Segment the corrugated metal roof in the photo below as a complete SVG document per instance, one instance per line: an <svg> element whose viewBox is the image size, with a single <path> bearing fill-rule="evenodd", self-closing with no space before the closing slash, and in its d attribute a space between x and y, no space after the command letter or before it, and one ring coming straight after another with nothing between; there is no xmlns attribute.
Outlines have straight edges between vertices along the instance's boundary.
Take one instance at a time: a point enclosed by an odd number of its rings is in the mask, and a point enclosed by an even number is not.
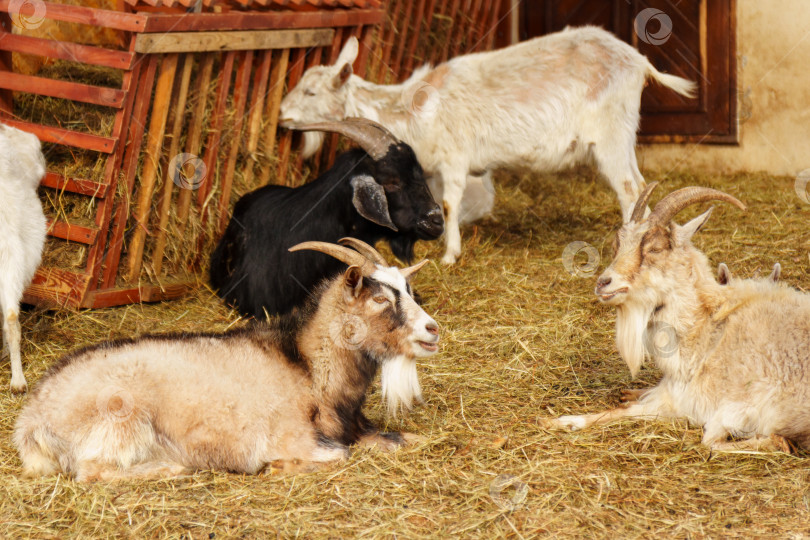
<svg viewBox="0 0 810 540"><path fill-rule="evenodd" d="M382 7L384 0L203 0L203 11L209 11L216 7L244 10L290 9L294 10L318 8L359 9L378 9ZM126 3L134 7L143 6L175 8L190 8L196 5L199 0L126 0Z"/></svg>

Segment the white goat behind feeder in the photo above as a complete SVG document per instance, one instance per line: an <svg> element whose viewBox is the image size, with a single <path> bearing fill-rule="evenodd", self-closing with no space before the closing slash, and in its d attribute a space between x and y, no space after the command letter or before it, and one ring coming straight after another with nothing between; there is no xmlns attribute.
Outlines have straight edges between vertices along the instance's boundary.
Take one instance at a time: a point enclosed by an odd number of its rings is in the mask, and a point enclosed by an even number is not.
<svg viewBox="0 0 810 540"><path fill-rule="evenodd" d="M304 242L290 250L312 249L333 256L350 266L346 271L325 282L298 316L286 316L269 325L260 325L223 334L158 336L102 344L67 355L39 382L17 419L14 438L26 474L34 476L65 472L81 480L174 476L203 468L255 474L272 462L280 462L285 470L306 470L322 463L347 459L350 444L375 445L389 451L414 440L415 435L381 432L361 413L368 389L377 371L381 371L382 394L392 414L422 398L415 361L438 351L439 327L413 300L408 279L428 261L403 269L388 266L377 251L353 238L340 240L358 249L320 242Z"/></svg>
<svg viewBox="0 0 810 540"><path fill-rule="evenodd" d="M446 251L442 262L453 263L461 251L460 225L462 197L471 175L482 176L497 167L514 167L553 171L592 159L617 194L625 223L644 184L636 162L635 145L641 94L648 78L690 98L696 87L693 82L657 71L637 50L600 28L589 27L571 28L498 50L457 57L436 67L422 66L404 83L393 85L376 85L352 74L352 64L358 53L357 39L349 39L334 66L315 66L306 71L297 86L281 101L281 125L341 120L350 115L378 121L413 148L425 172L441 181L446 221ZM309 133L305 135L304 155L313 153L323 140L322 134Z"/></svg>
<svg viewBox="0 0 810 540"><path fill-rule="evenodd" d="M41 149L41 143L35 135L4 125L0 124L0 311L3 317L3 329L4 347L9 353L12 373L10 387L13 392L24 392L27 387L21 361L21 326L19 321L20 303L24 292L40 263L46 235L46 220L37 192L37 188L46 171L46 164Z"/></svg>
<svg viewBox="0 0 810 540"><path fill-rule="evenodd" d="M706 256L691 244L691 237L707 222L711 209L682 226L672 220L678 212L696 203L714 200L726 201L745 209L744 205L734 197L709 188L685 188L669 194L657 204L646 220L644 215L654 182L641 194L630 220L619 230L614 247L614 260L598 279L595 291L601 301L617 307L616 340L618 350L634 377L646 356L651 357L663 374L660 383L621 408L593 414L562 417L545 421L546 426L578 429L622 418L685 418L704 429L703 443L715 450L790 449L789 440L806 449L810 446L810 296L768 278L731 279L724 285L716 281ZM729 442L729 436L741 439Z"/></svg>

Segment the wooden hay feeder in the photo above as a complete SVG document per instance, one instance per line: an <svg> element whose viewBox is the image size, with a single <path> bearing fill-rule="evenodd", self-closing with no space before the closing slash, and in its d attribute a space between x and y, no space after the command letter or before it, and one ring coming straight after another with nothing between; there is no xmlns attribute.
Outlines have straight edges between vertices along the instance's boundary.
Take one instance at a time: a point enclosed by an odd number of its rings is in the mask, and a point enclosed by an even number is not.
<svg viewBox="0 0 810 540"><path fill-rule="evenodd" d="M292 3L296 10L282 7L286 0L261 0L260 12L247 0L220 2L216 12L188 13L181 9L187 0L148 0L152 11L135 13L64 5L41 1L24 3L45 8L26 14L9 13L19 2L0 0L0 122L34 133L42 140L50 169L42 183L42 196L50 219L49 238L43 262L25 296L25 302L45 306L102 307L178 297L195 285L206 257L226 225L232 203L245 192L271 181L285 182L290 165L291 134L285 133L276 141L278 110L285 86L292 87L308 66L334 61L348 37L358 36L367 52L374 26L385 19L380 0L341 1L338 8L332 0L303 0ZM76 35L86 35L90 30L111 29L120 32L126 51L37 36L25 31L35 18L77 26ZM51 64L33 76L12 71L12 53L46 57ZM253 11L230 10L228 3L248 8ZM366 58L358 58L357 67L365 66Z"/></svg>

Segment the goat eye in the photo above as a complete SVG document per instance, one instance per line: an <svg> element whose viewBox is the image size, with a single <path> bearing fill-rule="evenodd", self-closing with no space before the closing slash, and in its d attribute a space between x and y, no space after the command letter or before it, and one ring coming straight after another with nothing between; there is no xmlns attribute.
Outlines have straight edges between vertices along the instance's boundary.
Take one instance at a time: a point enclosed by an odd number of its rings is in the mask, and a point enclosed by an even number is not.
<svg viewBox="0 0 810 540"><path fill-rule="evenodd" d="M307 96L315 96L315 92L309 89L305 89L304 91L304 95Z"/></svg>
<svg viewBox="0 0 810 540"><path fill-rule="evenodd" d="M379 304L383 304L389 301L385 296L374 296L373 298L374 302L378 303Z"/></svg>

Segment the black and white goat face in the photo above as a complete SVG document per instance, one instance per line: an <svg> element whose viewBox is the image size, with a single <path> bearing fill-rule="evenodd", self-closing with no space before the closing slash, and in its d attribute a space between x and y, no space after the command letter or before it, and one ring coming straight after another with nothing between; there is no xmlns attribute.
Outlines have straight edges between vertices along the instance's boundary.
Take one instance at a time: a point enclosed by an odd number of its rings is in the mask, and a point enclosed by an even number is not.
<svg viewBox="0 0 810 540"><path fill-rule="evenodd" d="M360 346L383 365L388 361L404 357L410 359L432 355L438 351L439 329L437 324L413 299L409 279L410 275L423 266L424 262L416 266L406 269L377 265L375 270L366 276L358 266L352 266L344 273L344 288L345 314L348 319L360 321L349 329L355 334L348 341Z"/></svg>

